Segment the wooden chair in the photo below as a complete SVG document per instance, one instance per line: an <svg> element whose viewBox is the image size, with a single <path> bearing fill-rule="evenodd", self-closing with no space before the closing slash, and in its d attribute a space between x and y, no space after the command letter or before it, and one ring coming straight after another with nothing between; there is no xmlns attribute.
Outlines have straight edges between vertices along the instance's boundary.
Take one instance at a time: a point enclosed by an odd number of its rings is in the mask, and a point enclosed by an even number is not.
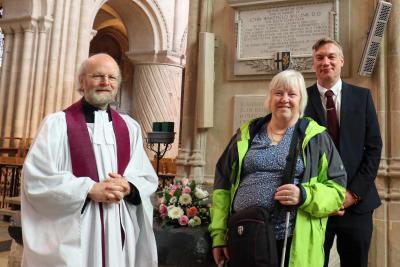
<svg viewBox="0 0 400 267"><path fill-rule="evenodd" d="M32 140L31 138L11 137L0 137L0 215L10 216L11 213L14 213L13 206L8 203L4 200L8 197L12 197L19 196L20 192L20 181L22 168L24 160Z"/></svg>
<svg viewBox="0 0 400 267"><path fill-rule="evenodd" d="M14 157L18 156L19 151L21 143L21 142L23 138L15 137L0 137L0 156L3 156Z"/></svg>
<svg viewBox="0 0 400 267"><path fill-rule="evenodd" d="M159 171L158 175L159 179L159 186L158 190L162 190L163 187L170 184L174 182L174 179L176 175L176 159L174 158L162 158L160 161ZM156 169L156 165L157 163L155 159L151 161L152 165L154 169L155 171Z"/></svg>

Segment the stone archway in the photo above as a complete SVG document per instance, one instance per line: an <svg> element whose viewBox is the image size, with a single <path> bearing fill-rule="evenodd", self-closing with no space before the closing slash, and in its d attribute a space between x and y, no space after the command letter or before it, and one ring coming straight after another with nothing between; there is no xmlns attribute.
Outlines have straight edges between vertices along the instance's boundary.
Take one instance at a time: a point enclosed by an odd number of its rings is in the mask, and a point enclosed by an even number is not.
<svg viewBox="0 0 400 267"><path fill-rule="evenodd" d="M129 61L125 55L127 49L127 45L123 45L128 42L125 39L121 34L111 27L107 27L102 29L98 31L96 35L92 40L90 44L89 52L89 56L94 54L103 53L108 54L113 57L118 64L120 68L122 77L122 81L116 98L116 102L113 104L113 108L121 111L121 101L122 95L125 95L127 85L132 78L129 74L131 71L131 65Z"/></svg>
<svg viewBox="0 0 400 267"><path fill-rule="evenodd" d="M118 40L111 35L102 33L102 34L98 33L93 39L91 42L90 46L89 55L91 55L99 53L106 53L113 57L119 65L121 64L122 56L122 49L119 43L118 44Z"/></svg>
<svg viewBox="0 0 400 267"><path fill-rule="evenodd" d="M176 157L178 152L181 98L182 76L183 71L182 54L171 55L173 25L169 25L165 16L169 13L159 5L157 1L146 1L110 0L98 2L99 10L93 18L93 29L97 32L93 39L92 45L101 39L108 38L109 44L114 43L114 47L126 40L126 46L123 50L122 60L123 86L120 91L120 96L118 107L121 111L129 114L141 124L144 138L152 128L152 122L157 121L171 121L175 122L176 141L166 157ZM181 33L180 40L185 40L186 36L185 31L187 27L186 22ZM178 44L180 48L185 47L185 42ZM153 153L148 150L148 156L153 157ZM110 33L114 30L114 36Z"/></svg>
<svg viewBox="0 0 400 267"><path fill-rule="evenodd" d="M61 110L81 97L76 89L76 76L81 62L88 56L90 49L90 42L96 35L100 36L104 34L114 38L122 49L121 56L122 60L125 88L121 97L121 109L135 117L142 126L144 133L151 130L152 121L174 121L178 133L182 69L184 65L184 52L180 49L186 41L185 29L187 28L188 6L187 1L139 0L96 0L92 1L80 0L23 0L19 1L3 0L4 16L0 21L0 26L5 36L5 54L0 74L0 136L17 137L34 137L43 117L50 113ZM107 9L108 17L95 21L100 9ZM144 108L136 109L144 103ZM184 8L177 8L178 3Z"/></svg>

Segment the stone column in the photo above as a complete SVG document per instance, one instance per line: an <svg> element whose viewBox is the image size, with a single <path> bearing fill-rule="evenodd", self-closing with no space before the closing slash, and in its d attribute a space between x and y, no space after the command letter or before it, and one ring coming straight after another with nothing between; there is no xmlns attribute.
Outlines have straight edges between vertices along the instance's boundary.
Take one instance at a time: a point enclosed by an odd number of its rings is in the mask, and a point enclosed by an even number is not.
<svg viewBox="0 0 400 267"><path fill-rule="evenodd" d="M20 72L20 60L22 52L21 51L21 45L23 37L22 29L18 26L13 27L14 36L13 37L13 47L11 53L10 62L11 66L9 75L8 76L9 82L7 90L8 90L8 95L6 99L8 106L5 113L5 117L3 125L4 127L2 130L2 136L11 136L14 123L14 118L15 120L14 113L16 108L15 104L16 100L16 93L18 89L17 86L18 79L18 75Z"/></svg>
<svg viewBox="0 0 400 267"><path fill-rule="evenodd" d="M400 18L396 17L400 15L399 0L393 2L393 4L388 27L388 58L390 59L388 62L388 86L390 94L389 101L391 124L390 140L391 150L390 149L391 160L389 166L390 175L398 177L400 174L400 135L397 133L400 128L400 63L398 60L400 60L400 36L397 34L400 30Z"/></svg>
<svg viewBox="0 0 400 267"><path fill-rule="evenodd" d="M199 26L200 0L190 0L188 27L187 48L186 69L184 81L183 98L181 141L181 145L176 162L177 168L177 178L188 177L190 172L190 168L188 165L188 161L192 146L195 126L195 108L197 81L197 65L198 43Z"/></svg>
<svg viewBox="0 0 400 267"><path fill-rule="evenodd" d="M369 266L374 267L387 266L388 240L388 222L387 213L388 209L387 194L389 185L387 177L388 169L388 133L388 118L389 112L387 79L388 81L388 71L387 66L388 62L387 57L388 52L387 47L387 38L388 34L387 32L381 45L379 60L375 68L377 87L376 85L377 98L375 102L378 116L383 144L380 167L379 168L378 175L375 181L382 204L379 208L374 211L373 218L374 227L369 254Z"/></svg>
<svg viewBox="0 0 400 267"><path fill-rule="evenodd" d="M152 63L138 63L134 65L134 79L132 88L131 99L130 112L135 120L137 120L142 128L143 137L147 136L147 132L152 131L152 123L155 121L173 121L175 125L175 140L170 151L166 153L165 157L175 158L178 152L179 138L180 109L181 97L182 69L180 66ZM153 152L148 151L149 157L155 157ZM126 92L121 92L121 97L126 98ZM123 107L121 109L127 109Z"/></svg>
<svg viewBox="0 0 400 267"><path fill-rule="evenodd" d="M4 126L6 112L5 109L6 106L9 107L7 101L7 96L9 93L9 76L11 69L11 63L10 65L11 58L11 54L13 45L14 37L10 28L11 27L2 27L2 31L4 36L3 59L1 70L0 79L0 106L2 110L2 114L0 114L0 136L4 136L4 132L5 124Z"/></svg>
<svg viewBox="0 0 400 267"><path fill-rule="evenodd" d="M66 107L73 103L73 99L75 86L74 81L75 81L76 65L76 57L77 53L79 28L76 24L78 20L79 22L81 0L75 0L71 1L71 5L70 9L68 25L68 34L66 42L66 52L65 65L63 70L64 74L63 84L60 87L62 91L61 103L61 107Z"/></svg>
<svg viewBox="0 0 400 267"><path fill-rule="evenodd" d="M87 14L92 14L92 9L93 7L91 2L87 1L81 1L80 12L79 25L79 29L77 43L77 50L75 66L75 79L76 79L78 72L80 66L84 59L88 58L90 43L91 39L98 33L94 30L92 30L93 26L90 22L91 17ZM81 96L77 90L73 90L73 99L76 100L80 98Z"/></svg>
<svg viewBox="0 0 400 267"><path fill-rule="evenodd" d="M208 128L199 128L196 123L194 126L194 136L191 154L190 158L188 160L188 164L190 167L190 177L194 179L200 183L204 182L205 151L206 147L207 135ZM197 33L197 48L198 46L198 36L200 32L210 32L211 28L213 12L213 2L209 0L201 1L200 12L200 26ZM200 106L205 104L200 101L200 94L197 80L200 77L196 76L196 84L194 88L196 88L196 104L195 117L197 122L198 115L197 112L206 108L211 108ZM194 70L198 71L197 66ZM197 52L197 58L199 55ZM198 59L197 63L200 61Z"/></svg>
<svg viewBox="0 0 400 267"><path fill-rule="evenodd" d="M30 123L29 131L26 136L32 138L33 138L38 128L43 116L44 108L43 104L46 97L44 93L45 81L45 69L47 60L47 53L48 35L52 22L53 21L49 18L44 17L39 19L39 23L38 27L39 29L38 44L36 66L36 72L33 80L34 86L33 84L32 105L30 111L29 119Z"/></svg>
<svg viewBox="0 0 400 267"><path fill-rule="evenodd" d="M184 51L182 51L182 46L185 41L183 39L180 31L182 28L180 27L184 18L187 18L188 14L188 5L191 3L187 3L187 0L175 0L174 15L173 31L171 32L173 33L172 38L172 52L176 55L180 55L180 53L184 53Z"/></svg>
<svg viewBox="0 0 400 267"><path fill-rule="evenodd" d="M60 44L60 48L57 59L58 59L58 64L56 67L56 73L57 77L56 82L56 101L55 112L66 107L70 104L64 105L64 100L65 88L63 87L64 83L65 76L68 75L65 70L67 58L71 55L68 54L70 53L68 45L69 34L70 32L70 27L69 20L71 13L71 3L77 1L66 1L63 7L62 26ZM76 12L76 10L72 11L72 12Z"/></svg>
<svg viewBox="0 0 400 267"><path fill-rule="evenodd" d="M387 37L388 35L388 62L388 79L390 116L389 117L390 124L389 128L390 130L389 134L390 146L388 150L390 157L388 168L389 188L387 197L388 205L387 215L388 223L388 235L387 266L393 267L398 265L400 261L400 211L400 137L399 133L400 125L400 37L398 33L400 32L400 0L392 0L392 9L388 26Z"/></svg>
<svg viewBox="0 0 400 267"><path fill-rule="evenodd" d="M205 155L205 151L207 136L207 130L205 129L197 129L196 134L194 138L194 149L191 151L192 153L188 160L188 164L190 167L190 173L189 177L195 180L199 183L203 183L204 181L204 177Z"/></svg>
<svg viewBox="0 0 400 267"><path fill-rule="evenodd" d="M24 39L22 49L22 56L20 65L20 71L18 77L18 86L16 89L17 93L16 100L14 103L16 108L14 116L15 122L15 127L12 135L16 137L24 137L26 133L27 118L32 87L31 78L34 72L35 68L34 59L35 53L34 38L37 26L37 22L33 20L28 22L24 26Z"/></svg>
<svg viewBox="0 0 400 267"><path fill-rule="evenodd" d="M44 103L44 115L54 112L56 109L57 88L58 72L60 62L59 62L62 33L62 19L64 16L64 4L65 0L59 0L55 3L54 12L54 22L53 22L51 38L49 42L49 53L47 79L47 84L45 93L46 97L46 101Z"/></svg>

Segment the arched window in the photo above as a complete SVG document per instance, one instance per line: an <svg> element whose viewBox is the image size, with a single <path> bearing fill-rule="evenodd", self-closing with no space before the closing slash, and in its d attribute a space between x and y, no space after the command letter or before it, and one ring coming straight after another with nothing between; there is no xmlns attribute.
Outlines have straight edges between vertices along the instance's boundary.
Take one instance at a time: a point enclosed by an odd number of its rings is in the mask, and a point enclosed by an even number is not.
<svg viewBox="0 0 400 267"><path fill-rule="evenodd" d="M0 29L0 68L2 65L3 54L4 42L4 36L1 30L1 27ZM1 5L0 7L0 18L1 20L3 13L3 9Z"/></svg>

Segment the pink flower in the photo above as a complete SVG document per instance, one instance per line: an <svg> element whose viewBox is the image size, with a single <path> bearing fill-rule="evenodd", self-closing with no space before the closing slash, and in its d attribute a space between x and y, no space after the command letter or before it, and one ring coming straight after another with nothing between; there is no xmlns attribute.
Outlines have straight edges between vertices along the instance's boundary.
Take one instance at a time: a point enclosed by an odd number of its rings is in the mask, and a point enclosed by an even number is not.
<svg viewBox="0 0 400 267"><path fill-rule="evenodd" d="M187 225L189 220L187 216L184 215L180 217L179 219L179 223L182 227L183 226Z"/></svg>
<svg viewBox="0 0 400 267"><path fill-rule="evenodd" d="M191 192L191 191L190 187L186 186L185 186L182 191L182 193L185 193L190 194Z"/></svg>
<svg viewBox="0 0 400 267"><path fill-rule="evenodd" d="M165 217L168 212L167 207L165 204L160 204L159 209L160 215L163 217Z"/></svg>
<svg viewBox="0 0 400 267"><path fill-rule="evenodd" d="M183 186L184 186L188 185L189 181L189 179L187 178L182 178L182 180L181 181Z"/></svg>
<svg viewBox="0 0 400 267"><path fill-rule="evenodd" d="M196 216L198 211L196 207L189 207L191 208L187 208L186 211L187 214L189 218Z"/></svg>
<svg viewBox="0 0 400 267"><path fill-rule="evenodd" d="M173 196L176 190L177 189L178 189L177 185L170 185L169 192L170 195Z"/></svg>

